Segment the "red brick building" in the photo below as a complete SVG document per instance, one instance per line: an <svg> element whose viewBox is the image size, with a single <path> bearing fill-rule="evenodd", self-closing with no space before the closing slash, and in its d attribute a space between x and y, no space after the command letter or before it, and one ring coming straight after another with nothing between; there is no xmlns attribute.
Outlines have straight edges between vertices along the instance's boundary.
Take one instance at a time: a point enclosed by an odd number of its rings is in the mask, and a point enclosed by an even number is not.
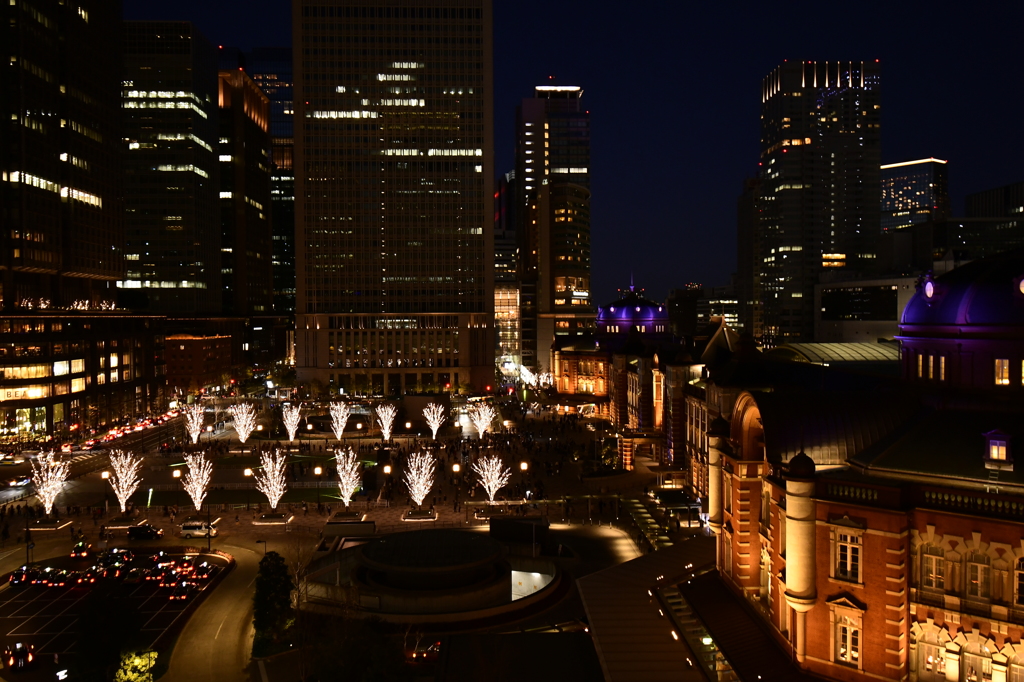
<svg viewBox="0 0 1024 682"><path fill-rule="evenodd" d="M1024 682L1024 465L1024 410L1024 250L971 263L936 279L925 278L901 319L903 382L869 391L744 391L739 394L728 421L718 418L709 428L709 522L718 540L717 571L725 585L751 604L801 671L826 679L950 680Z"/></svg>
<svg viewBox="0 0 1024 682"><path fill-rule="evenodd" d="M166 337L166 361L168 387L184 391L195 390L220 384L222 375L232 369L232 359L231 336L195 336L180 334Z"/></svg>

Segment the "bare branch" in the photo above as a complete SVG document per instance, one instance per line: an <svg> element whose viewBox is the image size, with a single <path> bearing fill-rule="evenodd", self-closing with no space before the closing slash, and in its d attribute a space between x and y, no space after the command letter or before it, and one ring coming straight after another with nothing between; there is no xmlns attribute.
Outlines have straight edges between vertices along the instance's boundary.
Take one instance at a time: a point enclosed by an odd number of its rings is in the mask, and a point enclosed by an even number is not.
<svg viewBox="0 0 1024 682"><path fill-rule="evenodd" d="M58 457L54 451L40 452L35 460L30 460L32 471L32 479L38 496L43 503L47 516L51 513L56 498L61 491L69 472L69 462Z"/></svg>
<svg viewBox="0 0 1024 682"><path fill-rule="evenodd" d="M113 450L109 457L112 472L109 481L119 502L122 514L126 513L127 502L139 487L141 480L139 476L143 458L135 455L131 452Z"/></svg>
<svg viewBox="0 0 1024 682"><path fill-rule="evenodd" d="M330 404L330 409L332 430L337 440L341 440L345 428L348 420L351 415L351 409L347 402L336 402Z"/></svg>
<svg viewBox="0 0 1024 682"><path fill-rule="evenodd" d="M257 489L266 496L272 509L276 510L278 504L287 488L285 470L287 457L287 453L276 449L272 452L261 454L261 460L262 468L254 472L255 476Z"/></svg>
<svg viewBox="0 0 1024 682"><path fill-rule="evenodd" d="M289 436L289 441L294 441L295 437L301 417L301 405L296 405L286 404L282 406L282 416L284 424Z"/></svg>
<svg viewBox="0 0 1024 682"><path fill-rule="evenodd" d="M482 439L498 413L494 407L488 404L482 404L471 410L470 419L476 428L481 439Z"/></svg>
<svg viewBox="0 0 1024 682"><path fill-rule="evenodd" d="M335 457L339 481L340 495L346 507L349 506L352 496L361 484L360 462L351 448L344 449L340 448L335 451Z"/></svg>
<svg viewBox="0 0 1024 682"><path fill-rule="evenodd" d="M188 470L183 479L183 486L193 502L197 513L201 508L207 493L212 476L213 465L204 452L192 454L185 454L185 460Z"/></svg>
<svg viewBox="0 0 1024 682"><path fill-rule="evenodd" d="M202 432L204 419L204 409L201 403L197 402L192 404L184 406L182 409L185 417L187 431L192 439L192 443L196 444Z"/></svg>
<svg viewBox="0 0 1024 682"><path fill-rule="evenodd" d="M234 421L234 427L239 437L240 442L244 444L250 435L256 429L256 411L254 405L247 402L232 405L229 409Z"/></svg>
<svg viewBox="0 0 1024 682"><path fill-rule="evenodd" d="M428 403L424 409L423 414L428 424L432 430L432 437L435 441L437 432L446 420L445 409L442 405L434 403Z"/></svg>
<svg viewBox="0 0 1024 682"><path fill-rule="evenodd" d="M423 501L429 493L432 487L434 479L435 460L433 456L426 453L411 453L408 458L407 466L404 475L405 482L411 498L418 506L422 505Z"/></svg>
<svg viewBox="0 0 1024 682"><path fill-rule="evenodd" d="M385 442L390 441L394 423L397 415L397 407L390 404L381 404L376 408L376 412L382 433L382 437Z"/></svg>
<svg viewBox="0 0 1024 682"><path fill-rule="evenodd" d="M504 465L500 457L495 455L479 458L470 468L478 475L480 483L486 492L490 501L493 502L496 492L509 482L511 475L511 470Z"/></svg>

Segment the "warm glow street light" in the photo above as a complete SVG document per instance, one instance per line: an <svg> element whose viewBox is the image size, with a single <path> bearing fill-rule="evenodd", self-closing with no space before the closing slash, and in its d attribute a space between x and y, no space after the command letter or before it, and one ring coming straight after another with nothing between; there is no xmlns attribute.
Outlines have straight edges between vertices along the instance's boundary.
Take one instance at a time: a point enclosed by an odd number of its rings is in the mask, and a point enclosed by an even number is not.
<svg viewBox="0 0 1024 682"><path fill-rule="evenodd" d="M390 475L392 469L390 465L385 465L383 469L383 470L386 475Z"/></svg>
<svg viewBox="0 0 1024 682"><path fill-rule="evenodd" d="M246 506L247 512L250 508L250 489L247 483L246 485L247 501ZM250 468L245 468L242 474L246 477L251 477L253 474L253 470Z"/></svg>
<svg viewBox="0 0 1024 682"><path fill-rule="evenodd" d="M320 485L321 475L323 470L321 466L316 466L314 469L314 473L317 478L317 508L319 512L320 500ZM308 426L311 428L312 424Z"/></svg>
<svg viewBox="0 0 1024 682"><path fill-rule="evenodd" d="M101 478L105 480L110 478L110 474L108 471L103 471L101 474Z"/></svg>

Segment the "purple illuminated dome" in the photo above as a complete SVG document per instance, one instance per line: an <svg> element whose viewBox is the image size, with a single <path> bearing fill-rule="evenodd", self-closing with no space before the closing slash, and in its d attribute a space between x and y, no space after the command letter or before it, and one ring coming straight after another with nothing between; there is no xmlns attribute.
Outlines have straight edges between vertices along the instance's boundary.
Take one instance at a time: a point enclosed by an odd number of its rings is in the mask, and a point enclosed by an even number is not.
<svg viewBox="0 0 1024 682"><path fill-rule="evenodd" d="M633 326L648 332L660 332L668 329L668 312L664 305L643 297L643 289L637 290L632 284L628 290L620 291L623 297L608 305L599 307L597 315L597 327L600 332L609 334L626 333Z"/></svg>
<svg viewBox="0 0 1024 682"><path fill-rule="evenodd" d="M973 261L936 278L926 277L904 310L901 323L904 333L910 330L906 327L917 325L930 327L955 325L1024 326L1024 248L1012 251Z"/></svg>

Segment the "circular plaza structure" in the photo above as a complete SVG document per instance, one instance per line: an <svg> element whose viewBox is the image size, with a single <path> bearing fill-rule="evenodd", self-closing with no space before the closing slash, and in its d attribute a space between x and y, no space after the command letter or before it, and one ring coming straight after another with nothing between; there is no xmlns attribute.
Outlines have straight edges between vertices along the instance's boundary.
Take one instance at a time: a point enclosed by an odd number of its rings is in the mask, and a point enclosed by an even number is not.
<svg viewBox="0 0 1024 682"><path fill-rule="evenodd" d="M390 620L430 621L456 621L510 614L547 597L558 582L558 572L553 563L545 559L509 553L504 545L483 533L451 529L422 529L369 538L340 539L332 549L310 562L307 601L321 603L342 603Z"/></svg>

